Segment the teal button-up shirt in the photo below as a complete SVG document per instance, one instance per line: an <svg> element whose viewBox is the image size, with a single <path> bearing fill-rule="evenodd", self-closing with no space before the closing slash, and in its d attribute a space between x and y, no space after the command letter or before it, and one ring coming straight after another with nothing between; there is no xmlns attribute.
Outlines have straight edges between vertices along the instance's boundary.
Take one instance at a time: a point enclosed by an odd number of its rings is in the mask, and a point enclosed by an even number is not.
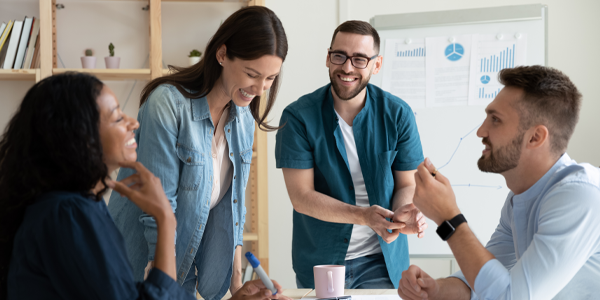
<svg viewBox="0 0 600 300"><path fill-rule="evenodd" d="M276 155L277 168L314 169L314 190L355 206L355 194L342 133L334 109L330 83L312 93L304 96L287 107L282 114L280 125L285 125L277 132ZM423 160L422 148L413 112L405 102L373 85L368 84L365 105L353 121L353 130L360 164L365 182L370 205L377 205L391 210L394 187L393 171L403 171L414 170ZM292 251L293 267L299 280L304 283L314 287L313 265L332 264L343 265L351 236L353 225L325 222L294 211ZM394 242L388 244L378 237L392 283L397 287L403 271L409 267L407 237L401 234Z"/></svg>

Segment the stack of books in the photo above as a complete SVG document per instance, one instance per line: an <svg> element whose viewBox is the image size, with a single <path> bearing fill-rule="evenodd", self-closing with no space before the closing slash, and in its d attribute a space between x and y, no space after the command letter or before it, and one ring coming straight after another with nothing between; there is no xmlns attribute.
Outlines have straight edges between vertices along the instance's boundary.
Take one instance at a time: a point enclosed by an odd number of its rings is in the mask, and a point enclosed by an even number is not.
<svg viewBox="0 0 600 300"><path fill-rule="evenodd" d="M39 37L39 33L40 27L39 20L34 17L25 17L24 21L12 20L7 23L3 22L0 26L0 68L5 69L34 69L39 68L40 60L39 46L40 42Z"/></svg>

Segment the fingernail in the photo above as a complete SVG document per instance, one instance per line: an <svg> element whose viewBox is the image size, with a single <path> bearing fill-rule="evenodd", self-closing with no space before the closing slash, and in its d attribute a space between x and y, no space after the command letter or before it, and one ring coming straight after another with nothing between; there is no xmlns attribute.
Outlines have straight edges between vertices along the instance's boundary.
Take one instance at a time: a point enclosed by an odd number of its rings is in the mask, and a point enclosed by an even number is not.
<svg viewBox="0 0 600 300"><path fill-rule="evenodd" d="M271 292L268 290L267 291L266 290L264 294L266 295L264 296L271 296Z"/></svg>
<svg viewBox="0 0 600 300"><path fill-rule="evenodd" d="M425 162L427 166L431 166L432 163L430 159L428 157L427 159L426 157Z"/></svg>

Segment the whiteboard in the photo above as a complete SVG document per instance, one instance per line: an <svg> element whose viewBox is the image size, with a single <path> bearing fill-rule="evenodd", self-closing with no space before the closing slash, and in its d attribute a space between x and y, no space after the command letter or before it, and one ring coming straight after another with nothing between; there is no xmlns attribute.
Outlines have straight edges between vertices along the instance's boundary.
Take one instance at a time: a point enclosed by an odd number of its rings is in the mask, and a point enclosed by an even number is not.
<svg viewBox="0 0 600 300"><path fill-rule="evenodd" d="M501 209L509 192L504 179L501 175L480 172L477 166L477 161L481 156L483 145L476 135L477 129L485 117L484 106L466 106L428 107L414 110L425 157L429 157L440 170L451 181L459 207L468 221L471 229L484 245L488 242L499 221ZM470 34L506 34L527 33L526 65L546 65L547 57L547 7L540 4L475 9L375 16L370 23L378 30L381 41L381 52L383 56L383 68L387 68L384 52L386 39L413 39ZM408 237L410 254L451 254L450 247L434 233L437 226L433 221L428 220L429 228L425 231L425 238L419 239L413 234ZM378 86L382 84L383 69L377 75L373 75L370 82Z"/></svg>

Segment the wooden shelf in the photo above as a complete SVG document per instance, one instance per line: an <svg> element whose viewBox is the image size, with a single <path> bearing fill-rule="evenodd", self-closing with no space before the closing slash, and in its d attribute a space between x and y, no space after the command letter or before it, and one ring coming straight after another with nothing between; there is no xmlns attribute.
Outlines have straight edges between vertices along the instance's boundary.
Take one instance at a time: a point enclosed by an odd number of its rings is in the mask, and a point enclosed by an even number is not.
<svg viewBox="0 0 600 300"><path fill-rule="evenodd" d="M32 81L36 81L36 72L39 72L39 69L0 69L0 80L11 80Z"/></svg>
<svg viewBox="0 0 600 300"><path fill-rule="evenodd" d="M53 74L59 74L71 71L81 72L93 74L101 80L151 80L150 69L71 69L55 68L53 70Z"/></svg>
<svg viewBox="0 0 600 300"><path fill-rule="evenodd" d="M250 233L246 232L243 235L243 241L258 241L258 234L254 233Z"/></svg>

